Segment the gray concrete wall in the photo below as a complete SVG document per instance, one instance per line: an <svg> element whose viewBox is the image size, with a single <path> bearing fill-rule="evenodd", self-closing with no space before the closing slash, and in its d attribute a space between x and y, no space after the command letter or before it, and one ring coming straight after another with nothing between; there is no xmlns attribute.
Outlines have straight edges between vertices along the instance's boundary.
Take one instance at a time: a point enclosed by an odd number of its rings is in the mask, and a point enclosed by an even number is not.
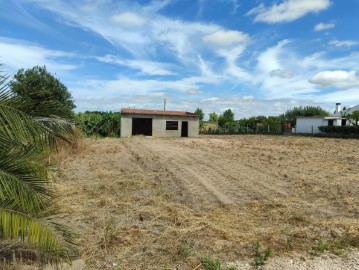
<svg viewBox="0 0 359 270"><path fill-rule="evenodd" d="M188 137L199 137L199 117L171 116L151 115L129 114L121 114L121 137L130 137L132 134L132 118L153 118L152 125L152 136L157 137L181 137L182 121L188 121ZM166 121L178 121L178 130L166 130Z"/></svg>
<svg viewBox="0 0 359 270"><path fill-rule="evenodd" d="M128 116L130 115L123 114L122 116L121 114L121 127L120 134L121 132L121 137L130 137L132 134L132 117Z"/></svg>

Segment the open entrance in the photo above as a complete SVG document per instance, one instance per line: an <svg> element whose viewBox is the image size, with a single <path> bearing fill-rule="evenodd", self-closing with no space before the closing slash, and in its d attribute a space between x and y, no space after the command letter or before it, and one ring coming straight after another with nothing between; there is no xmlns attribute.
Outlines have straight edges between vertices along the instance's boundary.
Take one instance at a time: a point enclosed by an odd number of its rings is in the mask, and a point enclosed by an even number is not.
<svg viewBox="0 0 359 270"><path fill-rule="evenodd" d="M188 137L188 122L186 121L182 121L181 136L182 137Z"/></svg>
<svg viewBox="0 0 359 270"><path fill-rule="evenodd" d="M152 118L132 118L132 135L139 135L152 136Z"/></svg>

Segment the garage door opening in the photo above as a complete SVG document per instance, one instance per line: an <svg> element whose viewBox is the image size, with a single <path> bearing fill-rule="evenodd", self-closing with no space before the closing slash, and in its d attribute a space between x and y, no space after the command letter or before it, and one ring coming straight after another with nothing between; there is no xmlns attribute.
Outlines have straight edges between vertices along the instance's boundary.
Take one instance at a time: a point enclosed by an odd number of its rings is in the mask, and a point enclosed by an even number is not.
<svg viewBox="0 0 359 270"><path fill-rule="evenodd" d="M132 135L139 135L152 136L152 118L133 118L132 121Z"/></svg>

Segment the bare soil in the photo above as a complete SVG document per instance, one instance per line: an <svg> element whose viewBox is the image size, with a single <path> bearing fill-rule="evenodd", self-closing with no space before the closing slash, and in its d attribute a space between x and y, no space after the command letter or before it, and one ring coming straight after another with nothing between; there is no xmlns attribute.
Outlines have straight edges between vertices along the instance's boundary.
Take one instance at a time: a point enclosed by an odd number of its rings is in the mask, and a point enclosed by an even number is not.
<svg viewBox="0 0 359 270"><path fill-rule="evenodd" d="M338 269L358 269L359 256L354 247L359 247L359 140L280 136L206 136L198 138L173 139L144 137L117 139L86 140L87 148L62 160L55 184L61 196L59 202L62 211L58 219L76 229L79 234L78 244L81 258L88 269L204 269L200 259L206 256L220 260L222 264L231 263L246 269L253 268L256 252L254 244L257 240L261 246L259 253L264 254L265 248L271 248L272 254L265 267L272 269L292 268L297 269L327 269L310 266L324 254L331 254L326 261L326 267L337 265L329 260L337 260Z"/></svg>

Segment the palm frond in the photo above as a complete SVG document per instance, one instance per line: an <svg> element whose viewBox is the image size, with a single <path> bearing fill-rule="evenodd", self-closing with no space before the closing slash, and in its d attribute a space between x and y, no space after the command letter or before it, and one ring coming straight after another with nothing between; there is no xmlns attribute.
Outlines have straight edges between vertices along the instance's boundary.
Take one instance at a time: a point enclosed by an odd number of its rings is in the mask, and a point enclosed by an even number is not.
<svg viewBox="0 0 359 270"><path fill-rule="evenodd" d="M40 253L44 255L47 261L56 263L61 261L62 258L69 259L71 258L76 254L73 241L71 240L73 236L65 226L43 219L37 219L12 210L0 207L0 235L5 239L10 239L16 241L20 241L32 248L36 248Z"/></svg>

